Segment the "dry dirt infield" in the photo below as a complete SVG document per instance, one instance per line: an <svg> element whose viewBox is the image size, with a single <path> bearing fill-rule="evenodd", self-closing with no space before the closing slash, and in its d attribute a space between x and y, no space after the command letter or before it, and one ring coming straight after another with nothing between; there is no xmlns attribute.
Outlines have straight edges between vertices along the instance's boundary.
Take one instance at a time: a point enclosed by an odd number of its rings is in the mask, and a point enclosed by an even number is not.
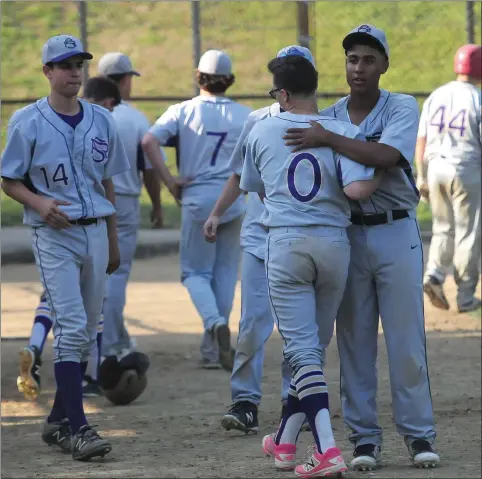
<svg viewBox="0 0 482 479"><path fill-rule="evenodd" d="M293 477L293 473L276 471L272 462L261 454L260 443L263 434L274 431L280 412L279 402L281 343L278 333L274 333L268 344L264 380L264 397L260 412L260 435L248 436L235 431L225 432L220 425L220 418L230 404L229 374L223 371L204 371L197 368L201 324L178 277L177 255L136 262L128 292L128 329L137 340L140 349L151 356L148 389L135 403L124 407L113 407L102 398L85 401L88 417L113 444L113 450L104 460L80 463L41 442L39 430L52 401L54 384L50 340L45 349L43 375L43 391L37 403L26 402L16 389L17 353L24 342L4 339L29 335L34 310L40 291L37 272L33 266L7 266L2 269L2 446L1 469L2 477L258 477ZM459 478L480 477L481 457L481 367L480 316L437 311L427 304L426 315L429 366L438 433L437 447L443 461L439 469L419 471L410 466L402 439L395 432L391 414L387 363L383 339L380 335L379 401L380 423L385 427L383 468L373 473L361 474L350 473L349 477L401 478L430 477ZM336 437L348 461L352 453L340 414L338 394L338 362L336 348L332 342L325 372L331 394L331 410ZM240 308L238 286L232 318L233 331L237 331ZM311 433L302 433L299 450L301 459L311 442ZM450 280L447 286L449 300L454 301L454 284Z"/></svg>

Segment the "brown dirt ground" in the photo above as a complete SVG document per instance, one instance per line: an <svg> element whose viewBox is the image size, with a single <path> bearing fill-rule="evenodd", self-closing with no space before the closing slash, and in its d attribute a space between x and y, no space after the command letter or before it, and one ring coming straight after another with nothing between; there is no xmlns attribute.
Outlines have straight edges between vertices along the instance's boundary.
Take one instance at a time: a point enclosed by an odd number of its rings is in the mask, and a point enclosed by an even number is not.
<svg viewBox="0 0 482 479"><path fill-rule="evenodd" d="M281 473L275 469L272 461L262 456L260 444L263 434L274 431L280 412L279 402L281 342L276 331L268 343L264 380L264 396L260 411L260 435L248 436L235 431L227 432L220 427L220 418L230 404L229 375L223 371L202 371L197 366L201 324L185 291L178 281L177 255L136 262L128 292L127 318L129 331L137 340L139 349L149 354L152 362L147 390L137 401L126 407L114 407L103 398L86 400L86 409L90 420L113 445L113 451L102 460L80 463L43 444L39 432L52 401L54 384L50 341L45 348L43 374L43 391L37 403L25 401L16 389L17 351L26 342L13 338L28 336L40 289L37 272L32 265L2 267L2 349L1 353L2 433L1 477L292 477L293 473ZM379 406L380 421L385 430L383 468L365 476L383 478L481 477L481 314L463 315L435 310L426 303L426 318L429 366L438 434L436 446L443 460L439 469L419 471L410 466L402 438L397 435L392 418L386 354L382 334L380 338ZM336 347L331 344L325 373L331 392L331 409L336 437L348 460L352 453L341 417L338 395L338 361ZM240 308L239 284L232 316L233 331L237 331ZM312 441L311 433L302 433L300 444L301 458ZM448 298L454 302L454 286L451 280L447 284ZM350 473L350 477L360 477L364 474Z"/></svg>

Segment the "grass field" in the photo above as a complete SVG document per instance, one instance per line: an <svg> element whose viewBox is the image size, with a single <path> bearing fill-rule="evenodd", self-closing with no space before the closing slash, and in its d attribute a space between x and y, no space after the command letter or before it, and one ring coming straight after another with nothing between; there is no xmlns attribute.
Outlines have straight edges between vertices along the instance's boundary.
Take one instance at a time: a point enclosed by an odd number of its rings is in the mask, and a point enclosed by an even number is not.
<svg viewBox="0 0 482 479"><path fill-rule="evenodd" d="M359 23L372 23L386 30L391 48L391 67L382 82L382 87L399 92L429 91L452 78L452 60L455 50L465 42L465 2L406 1L390 2L333 2L318 2L311 6L312 46L320 75L320 92L337 92L342 96L346 91L343 63L344 53L340 45L343 35ZM143 76L135 79L133 94L138 96L171 95L192 96L193 82L191 27L191 7L189 2L88 2L88 46L96 59L109 50L123 51L132 58L135 67ZM235 2L222 2L201 2L201 26L202 50L213 48L225 49L232 57L237 80L230 93L235 94L265 94L271 84L265 65L280 47L297 42L295 2ZM79 35L77 6L72 2L15 2L2 2L1 83L1 99L45 96L49 87L41 72L40 54L43 41L53 34L62 32ZM18 224L20 216L19 209L2 195L2 225ZM135 103L153 122L170 104L166 102ZM177 208L164 193L167 226L176 226L179 220ZM4 145L6 124L13 111L20 106L2 105L2 149ZM476 38L480 38L480 3L475 3ZM420 206L420 221L430 220L428 208ZM254 108L265 106L270 100L267 96L266 101L245 101ZM143 197L143 217L147 217L149 208ZM173 153L168 151L170 168L174 168ZM333 100L320 100L320 108L327 106ZM90 75L95 73L95 59L90 68Z"/></svg>

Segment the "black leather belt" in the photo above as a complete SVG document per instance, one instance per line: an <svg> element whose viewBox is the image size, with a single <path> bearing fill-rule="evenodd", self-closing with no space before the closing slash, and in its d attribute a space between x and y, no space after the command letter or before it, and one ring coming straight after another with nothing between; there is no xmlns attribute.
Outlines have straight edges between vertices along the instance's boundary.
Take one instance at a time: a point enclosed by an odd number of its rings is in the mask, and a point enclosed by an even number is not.
<svg viewBox="0 0 482 479"><path fill-rule="evenodd" d="M98 224L104 220L106 218L102 217L100 218L83 218L76 220L69 220L69 223L73 225L86 226L94 224Z"/></svg>
<svg viewBox="0 0 482 479"><path fill-rule="evenodd" d="M356 225L369 226L375 226L388 223L389 219L388 215L385 211L384 213L363 215L361 214L352 214L351 219L352 224ZM393 220L397 220L410 217L407 210L392 210L392 216Z"/></svg>

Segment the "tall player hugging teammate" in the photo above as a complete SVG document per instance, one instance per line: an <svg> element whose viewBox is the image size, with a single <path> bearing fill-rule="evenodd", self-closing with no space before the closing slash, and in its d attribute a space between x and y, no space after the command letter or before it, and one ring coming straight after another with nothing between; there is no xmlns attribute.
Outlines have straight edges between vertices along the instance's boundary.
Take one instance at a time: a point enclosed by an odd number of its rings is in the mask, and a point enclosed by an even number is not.
<svg viewBox="0 0 482 479"><path fill-rule="evenodd" d="M75 460L87 460L96 456L103 456L111 451L111 445L88 424L83 408L82 391L82 378L91 346L95 338L103 303L106 275L116 270L120 261L117 241L113 186L110 177L130 168L113 120L108 110L78 98L84 61L92 59L92 54L85 52L79 39L66 35L59 35L49 39L44 45L42 53L43 73L50 83L50 95L14 113L8 125L7 143L2 159L2 182L5 193L24 206L24 222L32 227L34 255L47 300L52 312L54 341L53 348L54 367L57 387L52 410L44 425L42 438L48 445L58 445L64 452L71 452Z"/></svg>

